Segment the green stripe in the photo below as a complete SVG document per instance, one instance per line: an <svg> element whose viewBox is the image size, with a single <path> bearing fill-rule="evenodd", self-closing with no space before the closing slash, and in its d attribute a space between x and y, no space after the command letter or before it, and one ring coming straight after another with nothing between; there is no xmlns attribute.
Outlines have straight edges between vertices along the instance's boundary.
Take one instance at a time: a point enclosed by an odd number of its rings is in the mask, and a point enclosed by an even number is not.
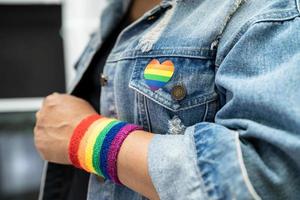
<svg viewBox="0 0 300 200"><path fill-rule="evenodd" d="M111 128L117 124L121 122L116 120L115 120L111 122L98 134L93 150L93 166L96 171L100 176L104 177L102 172L100 168L100 153L103 143L104 139Z"/></svg>
<svg viewBox="0 0 300 200"><path fill-rule="evenodd" d="M159 81L162 82L168 82L170 79L170 77L163 76L159 75L148 74L144 74L144 76L146 79Z"/></svg>

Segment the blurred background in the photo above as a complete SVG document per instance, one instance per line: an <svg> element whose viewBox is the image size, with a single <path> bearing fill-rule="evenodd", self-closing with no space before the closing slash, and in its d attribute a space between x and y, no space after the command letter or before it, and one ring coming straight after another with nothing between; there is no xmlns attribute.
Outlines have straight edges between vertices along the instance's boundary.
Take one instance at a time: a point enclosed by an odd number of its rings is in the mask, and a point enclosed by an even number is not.
<svg viewBox="0 0 300 200"><path fill-rule="evenodd" d="M75 74L73 67L86 44L92 32L99 27L101 10L105 7L104 0L0 0L0 200L30 200L37 199L43 167L43 162L34 148L33 139L33 129L35 121L35 113L41 105L43 97L55 91L60 92L66 92Z"/></svg>

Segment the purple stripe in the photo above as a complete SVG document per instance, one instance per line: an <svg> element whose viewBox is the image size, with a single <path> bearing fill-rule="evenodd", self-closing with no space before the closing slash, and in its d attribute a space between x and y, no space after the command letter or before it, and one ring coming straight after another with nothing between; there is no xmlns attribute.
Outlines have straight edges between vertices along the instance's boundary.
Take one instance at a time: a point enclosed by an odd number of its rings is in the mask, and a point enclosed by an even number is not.
<svg viewBox="0 0 300 200"><path fill-rule="evenodd" d="M136 130L142 130L142 128L136 125L130 124L128 124L122 128L112 142L109 149L107 164L107 168L108 174L112 181L118 184L122 184L119 179L117 173L117 157L121 146L124 141L128 135L132 132Z"/></svg>
<svg viewBox="0 0 300 200"><path fill-rule="evenodd" d="M151 91L155 91L159 89L160 89L160 87L150 86Z"/></svg>

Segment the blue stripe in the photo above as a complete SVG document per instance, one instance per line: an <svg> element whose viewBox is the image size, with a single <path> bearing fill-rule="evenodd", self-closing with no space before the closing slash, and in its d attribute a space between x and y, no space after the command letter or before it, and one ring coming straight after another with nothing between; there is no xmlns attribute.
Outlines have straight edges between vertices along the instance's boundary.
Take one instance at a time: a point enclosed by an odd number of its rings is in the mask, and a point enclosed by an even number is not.
<svg viewBox="0 0 300 200"><path fill-rule="evenodd" d="M112 180L110 179L112 178L108 175L107 166L107 162L109 150L110 147L112 142L118 133L119 133L120 129L124 127L127 123L123 122L120 122L109 130L109 131L106 135L105 139L104 139L102 147L100 153L100 168L105 178Z"/></svg>
<svg viewBox="0 0 300 200"><path fill-rule="evenodd" d="M153 80L146 80L146 84L149 86L158 87L159 88L163 87L166 83L166 82L157 81Z"/></svg>

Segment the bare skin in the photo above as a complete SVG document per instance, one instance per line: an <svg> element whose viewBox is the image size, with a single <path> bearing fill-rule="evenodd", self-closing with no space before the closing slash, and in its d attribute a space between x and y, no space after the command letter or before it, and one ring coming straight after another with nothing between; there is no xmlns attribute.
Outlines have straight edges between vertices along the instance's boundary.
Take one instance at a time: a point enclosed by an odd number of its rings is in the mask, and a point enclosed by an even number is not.
<svg viewBox="0 0 300 200"><path fill-rule="evenodd" d="M68 156L68 146L73 130L82 119L97 112L87 102L74 96L63 94L53 94L46 98L40 111L36 112L36 125L34 131L34 138L36 147L43 159L51 162L70 165L71 163ZM148 172L147 155L148 147L154 134L143 131L136 131L129 136L128 136L121 147L117 160L118 175L121 182L128 187L137 192L151 199L159 199Z"/></svg>
<svg viewBox="0 0 300 200"><path fill-rule="evenodd" d="M142 0L144 1L138 0L133 0L132 2L132 6L130 11L129 18L133 21L137 20L140 17L148 10L150 9L156 5L160 3L160 0Z"/></svg>
<svg viewBox="0 0 300 200"><path fill-rule="evenodd" d="M43 159L53 162L67 165L71 164L68 155L68 145L74 129L81 120L90 115L97 113L88 102L79 98L69 95L55 93L46 97L40 110L36 114L36 125L34 129L34 138L36 147ZM158 195L154 187L148 172L147 153L150 142L154 134L143 131L135 131L132 135L128 136L121 147L117 160L118 174L120 181L125 185L135 191L150 199L159 199ZM134 0L132 6L130 13L131 20L135 20L152 7L160 2L159 0L148 0L146 1Z"/></svg>

